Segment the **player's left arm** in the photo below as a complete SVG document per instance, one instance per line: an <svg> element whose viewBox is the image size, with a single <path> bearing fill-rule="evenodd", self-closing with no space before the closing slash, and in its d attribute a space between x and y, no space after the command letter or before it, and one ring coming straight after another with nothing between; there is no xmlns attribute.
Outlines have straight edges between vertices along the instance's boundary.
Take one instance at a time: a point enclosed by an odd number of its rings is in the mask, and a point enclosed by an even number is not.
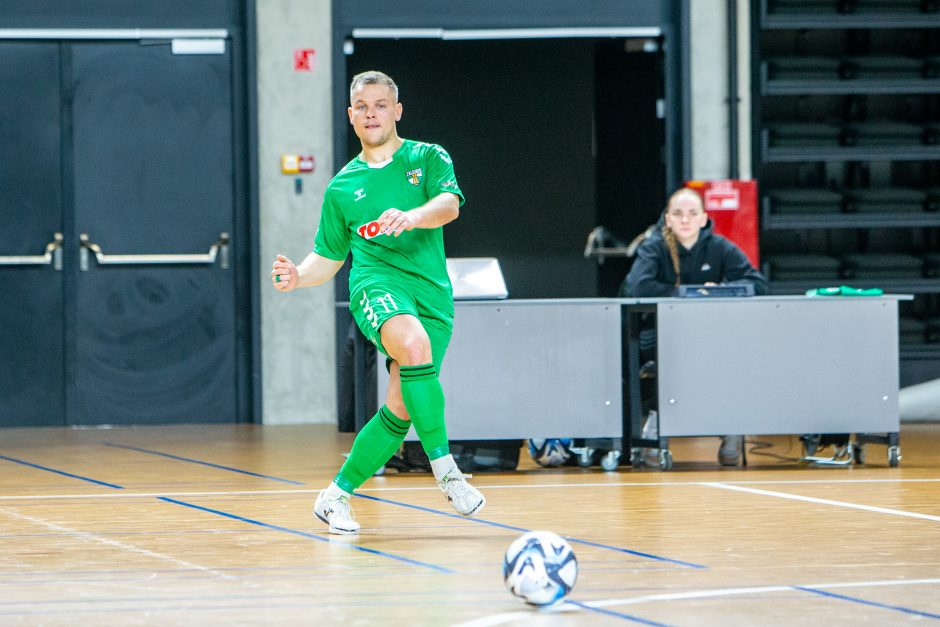
<svg viewBox="0 0 940 627"><path fill-rule="evenodd" d="M419 228L433 229L443 226L459 217L459 210L464 198L456 179L452 160L446 150L437 145L427 145L424 162L424 188L429 200L424 204L407 211L402 211L396 208L386 210L379 218L380 227L385 228L387 233L398 237L403 231Z"/></svg>
<svg viewBox="0 0 940 627"><path fill-rule="evenodd" d="M435 228L443 226L455 220L459 215L459 197L451 192L443 192L429 200L424 204L408 211L402 211L396 208L391 208L382 213L378 220L381 230L397 237L403 232L412 230L416 228Z"/></svg>

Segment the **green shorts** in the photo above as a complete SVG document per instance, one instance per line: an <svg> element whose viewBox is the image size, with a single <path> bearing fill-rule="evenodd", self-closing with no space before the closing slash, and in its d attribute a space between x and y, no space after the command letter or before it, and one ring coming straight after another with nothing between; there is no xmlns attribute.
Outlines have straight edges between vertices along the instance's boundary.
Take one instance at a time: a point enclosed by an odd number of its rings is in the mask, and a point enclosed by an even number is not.
<svg viewBox="0 0 940 627"><path fill-rule="evenodd" d="M350 297L350 310L357 325L367 339L388 357L388 354L381 342L380 329L385 322L396 315L409 314L418 318L429 337L435 369L440 372L443 359L452 334L452 309L435 294L422 294L422 289L404 289L400 286L392 287L394 280L374 280L359 287ZM435 306L437 303L445 307Z"/></svg>

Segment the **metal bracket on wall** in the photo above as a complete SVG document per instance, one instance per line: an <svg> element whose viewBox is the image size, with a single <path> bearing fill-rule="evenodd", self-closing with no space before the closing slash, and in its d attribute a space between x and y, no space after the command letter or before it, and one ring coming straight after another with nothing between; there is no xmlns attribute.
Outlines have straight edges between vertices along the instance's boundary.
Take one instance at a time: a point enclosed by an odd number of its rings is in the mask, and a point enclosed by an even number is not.
<svg viewBox="0 0 940 627"><path fill-rule="evenodd" d="M208 253L198 254L106 254L102 252L101 247L90 240L89 235L83 232L80 236L80 271L87 271L89 267L89 252L94 253L98 265L189 265L193 264L208 265L214 264L218 256L220 260L220 267L227 270L229 266L228 256L229 236L228 232L221 232L218 241L210 246Z"/></svg>
<svg viewBox="0 0 940 627"><path fill-rule="evenodd" d="M603 264L606 257L632 257L641 243L651 232L652 227L634 238L629 244L624 242L610 232L604 226L597 226L589 233L584 251L584 258L596 257L598 265Z"/></svg>

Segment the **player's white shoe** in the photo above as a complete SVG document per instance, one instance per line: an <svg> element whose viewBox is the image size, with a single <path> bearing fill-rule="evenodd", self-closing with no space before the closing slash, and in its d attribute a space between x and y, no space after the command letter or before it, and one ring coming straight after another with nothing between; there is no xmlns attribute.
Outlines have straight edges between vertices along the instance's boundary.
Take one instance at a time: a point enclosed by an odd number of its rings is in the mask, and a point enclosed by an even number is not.
<svg viewBox="0 0 940 627"><path fill-rule="evenodd" d="M486 501L484 496L479 491L469 484L461 471L455 467L437 483L456 511L464 516L472 516L482 510Z"/></svg>
<svg viewBox="0 0 940 627"><path fill-rule="evenodd" d="M360 525L355 519L349 500L349 494L332 486L320 492L315 502L314 513L321 521L328 524L330 533L340 535L350 535L359 533Z"/></svg>

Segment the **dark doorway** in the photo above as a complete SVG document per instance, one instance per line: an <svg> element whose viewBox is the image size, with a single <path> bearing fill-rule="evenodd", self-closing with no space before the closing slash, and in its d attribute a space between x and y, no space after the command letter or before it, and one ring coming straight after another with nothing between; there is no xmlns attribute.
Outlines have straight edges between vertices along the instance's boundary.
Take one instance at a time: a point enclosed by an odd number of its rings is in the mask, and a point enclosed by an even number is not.
<svg viewBox="0 0 940 627"><path fill-rule="evenodd" d="M354 53L347 58L347 81L358 72L374 68L387 72L399 83L404 112L399 128L401 136L442 144L451 154L468 202L459 220L447 228L447 256L496 256L501 262L511 298L557 298L614 296L626 264L599 266L594 258L583 258L587 236L598 223L626 236L656 213L664 195L664 122L657 117L657 99L663 98L662 53L627 53L627 39L529 39L473 41L407 40L356 40ZM352 157L360 148L351 131L347 156Z"/></svg>
<svg viewBox="0 0 940 627"><path fill-rule="evenodd" d="M624 243L628 242L657 220L665 204L666 167L665 158L665 122L663 118L665 91L663 56L657 41L599 41L595 49L597 144L597 223ZM606 257L598 267L598 296L615 296L633 260L624 257Z"/></svg>

